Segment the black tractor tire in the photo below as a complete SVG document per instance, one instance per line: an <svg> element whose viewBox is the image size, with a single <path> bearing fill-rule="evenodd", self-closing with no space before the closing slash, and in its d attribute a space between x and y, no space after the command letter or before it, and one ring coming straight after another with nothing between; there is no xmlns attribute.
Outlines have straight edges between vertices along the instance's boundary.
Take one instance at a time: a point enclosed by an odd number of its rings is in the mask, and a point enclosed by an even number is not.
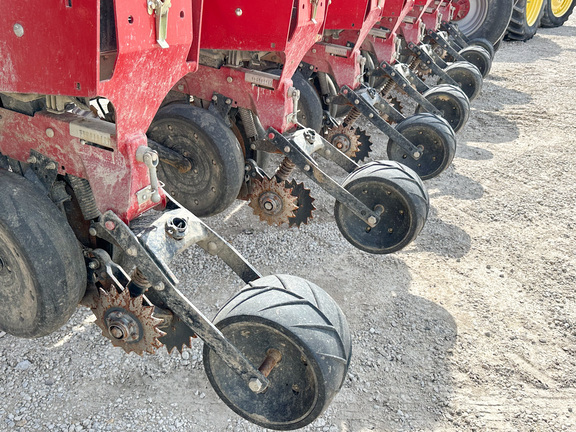
<svg viewBox="0 0 576 432"><path fill-rule="evenodd" d="M471 5L471 10L463 19L454 21L459 27L462 32L470 39L483 38L489 41L494 45L503 37L506 32L512 13L515 0L469 0Z"/></svg>
<svg viewBox="0 0 576 432"><path fill-rule="evenodd" d="M544 8L544 12L541 21L541 26L545 28L553 28L562 26L568 19L573 12L574 8L576 5L576 0L565 0L563 1L559 10L555 11L552 5L552 0L545 0Z"/></svg>
<svg viewBox="0 0 576 432"><path fill-rule="evenodd" d="M49 198L25 178L4 170L0 171L0 330L17 337L32 338L44 336L57 330L69 320L84 295L87 284L86 266L80 245L68 223L65 216Z"/></svg>
<svg viewBox="0 0 576 432"><path fill-rule="evenodd" d="M470 101L462 89L452 85L446 84L442 84L437 86L432 87L423 94L424 97L442 112L442 117L449 123L453 130L457 133L465 126L468 121L470 113ZM418 105L415 112L417 114L426 112L421 105Z"/></svg>
<svg viewBox="0 0 576 432"><path fill-rule="evenodd" d="M237 197L244 180L244 154L236 137L229 127L220 119L205 109L186 104L174 103L160 108L147 133L150 139L179 153L192 161L192 170L182 173L176 168L161 161L158 167L158 177L165 185L166 191L191 212L200 217L212 216L223 211L231 205Z"/></svg>
<svg viewBox="0 0 576 432"><path fill-rule="evenodd" d="M214 323L228 340L256 366L260 366L271 350L279 350L282 358L269 374L270 386L262 393L253 393L243 380L222 361L206 343L203 358L205 370L211 384L220 398L237 414L262 427L279 430L289 430L301 428L312 422L323 412L340 389L346 377L351 357L351 336L345 316L334 300L323 290L316 285L302 278L286 275L266 276L250 283L221 309L214 319Z"/></svg>
<svg viewBox="0 0 576 432"><path fill-rule="evenodd" d="M538 0L543 2L540 9L534 16L529 17L527 13L528 0L516 0L514 7L513 12L507 31L505 38L506 40L515 41L527 41L534 37L538 30L544 11L544 6L547 0Z"/></svg>
<svg viewBox="0 0 576 432"><path fill-rule="evenodd" d="M483 78L481 73L477 67L470 63L465 61L452 63L443 70L454 80L455 80L467 96L471 102L479 96L483 86ZM443 80L439 79L438 84L446 84Z"/></svg>
<svg viewBox="0 0 576 432"><path fill-rule="evenodd" d="M421 179L413 170L398 162L382 160L371 162L362 166L351 173L342 184L344 188L368 207L373 210L381 209L380 221L375 227L370 227L347 207L337 201L335 205L334 212L337 225L341 233L352 245L361 250L373 254L389 254L401 250L413 241L421 231L427 219L429 210L429 196Z"/></svg>
<svg viewBox="0 0 576 432"><path fill-rule="evenodd" d="M415 146L419 147L422 154L419 160L413 159L407 152L391 139L388 141L387 152L389 159L404 164L416 172L424 181L436 177L449 167L456 153L456 138L453 130L445 119L428 113L421 113L408 118L398 124L395 128Z"/></svg>

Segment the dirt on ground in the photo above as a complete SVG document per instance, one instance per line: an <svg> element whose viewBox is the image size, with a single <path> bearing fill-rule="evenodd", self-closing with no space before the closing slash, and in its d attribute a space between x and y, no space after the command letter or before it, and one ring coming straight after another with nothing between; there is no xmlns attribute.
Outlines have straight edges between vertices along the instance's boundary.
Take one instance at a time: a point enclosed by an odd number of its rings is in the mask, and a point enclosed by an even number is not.
<svg viewBox="0 0 576 432"><path fill-rule="evenodd" d="M453 165L442 175L426 183L431 197L431 215L419 238L404 251L388 256L371 256L350 246L339 233L333 217L333 200L316 188L312 188L317 210L311 223L299 230L270 227L256 220L245 203L207 221L265 274L288 273L307 278L327 290L343 308L353 334L353 357L344 386L327 411L305 431L576 431L576 215L576 85L576 17L559 29L541 29L529 43L503 43L480 97L473 102L470 121L458 138L458 150ZM67 325L56 333L37 340L20 340L0 332L0 431L257 431L261 429L238 417L219 400L204 374L199 340L181 356L161 352L152 356L127 355L103 338L88 309L79 309ZM183 290L204 313L211 317L243 283L219 261L195 249L187 251L174 265ZM386 138L371 130L376 158L384 158ZM336 168L326 164L325 169L341 181L345 176Z"/></svg>

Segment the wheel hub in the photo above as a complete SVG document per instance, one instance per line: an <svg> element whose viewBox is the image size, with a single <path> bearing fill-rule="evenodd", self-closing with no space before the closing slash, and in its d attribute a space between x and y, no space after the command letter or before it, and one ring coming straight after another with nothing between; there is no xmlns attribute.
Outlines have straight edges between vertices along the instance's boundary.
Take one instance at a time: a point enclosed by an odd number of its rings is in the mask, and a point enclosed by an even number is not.
<svg viewBox="0 0 576 432"><path fill-rule="evenodd" d="M283 206L282 199L275 193L271 191L262 194L259 199L259 204L263 211L270 215L276 215L282 212Z"/></svg>
<svg viewBox="0 0 576 432"><path fill-rule="evenodd" d="M111 338L121 341L130 342L136 342L141 339L141 334L140 327L136 319L124 310L112 310L107 312L105 320Z"/></svg>
<svg viewBox="0 0 576 432"><path fill-rule="evenodd" d="M349 151L351 147L351 143L347 136L346 136L342 134L339 134L334 137L332 142L334 146L340 150L345 153Z"/></svg>
<svg viewBox="0 0 576 432"><path fill-rule="evenodd" d="M570 8L571 5L573 0L552 0L551 3L551 10L553 15L557 17L561 17L567 13Z"/></svg>

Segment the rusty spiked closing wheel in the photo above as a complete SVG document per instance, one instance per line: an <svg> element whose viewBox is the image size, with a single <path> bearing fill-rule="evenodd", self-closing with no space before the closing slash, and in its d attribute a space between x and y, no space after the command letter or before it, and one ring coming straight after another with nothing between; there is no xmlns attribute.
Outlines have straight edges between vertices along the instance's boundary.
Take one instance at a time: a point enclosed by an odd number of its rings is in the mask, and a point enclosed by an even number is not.
<svg viewBox="0 0 576 432"><path fill-rule="evenodd" d="M262 278L250 283L221 309L213 321L226 338L246 356L271 381L266 391L259 393L259 382L252 380L248 386L205 344L203 359L206 372L210 382L221 399L236 413L254 423L270 429L289 430L301 428L315 420L325 409L341 387L346 376L351 356L351 337L346 319L340 308L328 294L316 285L301 278L285 275L276 275Z"/></svg>

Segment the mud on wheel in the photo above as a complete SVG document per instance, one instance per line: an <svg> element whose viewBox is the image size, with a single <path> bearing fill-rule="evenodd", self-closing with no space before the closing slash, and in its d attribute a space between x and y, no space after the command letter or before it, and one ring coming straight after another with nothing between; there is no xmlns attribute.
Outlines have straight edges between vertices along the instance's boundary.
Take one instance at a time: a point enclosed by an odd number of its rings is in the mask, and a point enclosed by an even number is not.
<svg viewBox="0 0 576 432"><path fill-rule="evenodd" d="M387 151L389 159L399 162L411 168L424 180L430 179L440 174L451 164L456 152L456 141L454 132L446 120L440 117L426 113L421 113L408 118L397 125L396 129L414 145L420 149L421 155L420 159L414 159L401 147L395 142L390 139L388 143Z"/></svg>
<svg viewBox="0 0 576 432"><path fill-rule="evenodd" d="M190 171L182 173L176 168L161 161L158 170L159 179L165 183L165 189L186 208L198 216L207 216L214 215L226 209L237 197L243 182L244 174L244 157L239 142L226 124L205 109L181 103L174 103L163 107L159 110L147 133L150 139L180 154L190 161L192 166Z"/></svg>
<svg viewBox="0 0 576 432"><path fill-rule="evenodd" d="M369 226L338 201L335 205L334 212L338 228L344 237L358 249L375 254L386 254L395 252L402 249L415 239L422 229L427 219L429 208L429 198L425 188L420 178L414 171L399 163L391 161L376 161L367 164L352 172L344 182L342 186L349 192L371 209L380 212L380 222L374 227Z"/></svg>
<svg viewBox="0 0 576 432"><path fill-rule="evenodd" d="M280 275L265 277L252 282L226 304L215 317L214 322L226 338L254 364L260 366L266 359L269 373L270 386L262 393L255 393L205 344L203 357L205 369L210 382L221 399L236 413L254 423L270 429L287 430L301 428L315 420L325 409L341 387L346 376L351 356L351 337L346 319L339 307L327 293L312 283L294 276Z"/></svg>

